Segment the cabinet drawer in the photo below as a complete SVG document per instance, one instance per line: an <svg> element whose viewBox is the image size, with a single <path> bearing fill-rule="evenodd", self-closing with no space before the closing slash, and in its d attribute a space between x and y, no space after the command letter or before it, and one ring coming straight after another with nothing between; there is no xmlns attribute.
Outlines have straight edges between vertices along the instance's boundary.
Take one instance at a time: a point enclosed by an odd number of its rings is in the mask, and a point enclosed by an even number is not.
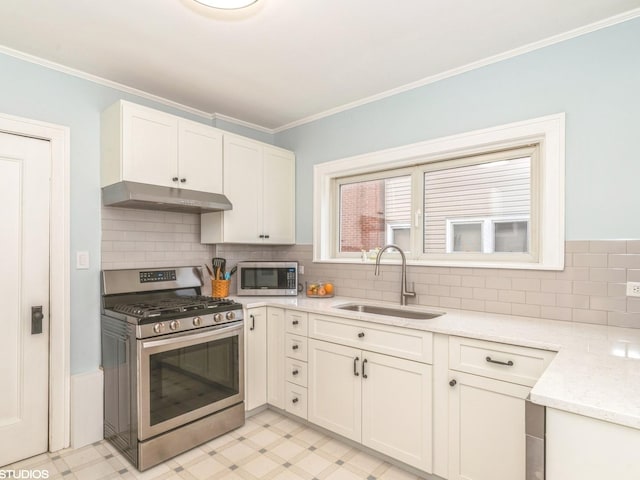
<svg viewBox="0 0 640 480"><path fill-rule="evenodd" d="M303 336L307 336L308 332L308 313L291 310L287 310L285 315L286 323L286 332L294 334Z"/></svg>
<svg viewBox="0 0 640 480"><path fill-rule="evenodd" d="M296 359L307 362L307 338L287 333L285 341L285 352L288 357Z"/></svg>
<svg viewBox="0 0 640 480"><path fill-rule="evenodd" d="M285 410L290 413L298 416L307 419L307 388L291 383L287 383L286 387L285 402Z"/></svg>
<svg viewBox="0 0 640 480"><path fill-rule="evenodd" d="M457 337L449 337L449 369L466 372L528 386L533 386L555 355L555 352L479 340Z"/></svg>
<svg viewBox="0 0 640 480"><path fill-rule="evenodd" d="M303 387L307 387L307 363L296 359L287 358L285 364L285 373L286 381L296 384Z"/></svg>
<svg viewBox="0 0 640 480"><path fill-rule="evenodd" d="M406 328L396 327L338 317L309 314L309 337L350 346L376 352L426 363L432 363L432 354L433 336L431 332L425 332Z"/></svg>

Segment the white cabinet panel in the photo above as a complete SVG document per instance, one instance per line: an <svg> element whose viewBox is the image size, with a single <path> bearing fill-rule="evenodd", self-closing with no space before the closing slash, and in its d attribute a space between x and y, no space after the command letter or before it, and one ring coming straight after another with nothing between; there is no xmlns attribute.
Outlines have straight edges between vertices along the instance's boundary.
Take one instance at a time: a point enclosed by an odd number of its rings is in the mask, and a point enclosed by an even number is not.
<svg viewBox="0 0 640 480"><path fill-rule="evenodd" d="M223 137L221 131L203 124L186 120L180 119L178 123L178 175L181 188L200 191L219 193L223 192L222 163L222 145Z"/></svg>
<svg viewBox="0 0 640 480"><path fill-rule="evenodd" d="M525 401L530 389L523 386L459 372L451 371L450 375L455 384L450 387L449 419L450 423L449 438L449 480L525 480Z"/></svg>
<svg viewBox="0 0 640 480"><path fill-rule="evenodd" d="M284 409L285 405L285 317L285 311L280 308L268 307L267 310L267 402L271 405Z"/></svg>
<svg viewBox="0 0 640 480"><path fill-rule="evenodd" d="M360 370L361 352L353 348L309 339L308 420L318 425L355 441L361 442L361 393Z"/></svg>
<svg viewBox="0 0 640 480"><path fill-rule="evenodd" d="M247 310L247 319L245 323L245 410L252 410L267 403L267 311L266 307L260 307Z"/></svg>
<svg viewBox="0 0 640 480"><path fill-rule="evenodd" d="M432 367L421 363L368 352L362 352L363 359L362 370L362 444L429 473L432 466Z"/></svg>

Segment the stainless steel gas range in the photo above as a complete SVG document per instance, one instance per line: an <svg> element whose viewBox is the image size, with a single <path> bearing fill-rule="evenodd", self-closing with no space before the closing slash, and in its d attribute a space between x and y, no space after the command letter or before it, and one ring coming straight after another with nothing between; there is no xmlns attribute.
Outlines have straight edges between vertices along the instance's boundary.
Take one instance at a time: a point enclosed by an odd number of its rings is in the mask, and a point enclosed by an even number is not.
<svg viewBox="0 0 640 480"><path fill-rule="evenodd" d="M201 296L202 272L199 267L178 267L173 268L110 270L102 271L102 363L104 371L104 436L126 456L139 470L144 470L244 424L243 306L231 300Z"/></svg>

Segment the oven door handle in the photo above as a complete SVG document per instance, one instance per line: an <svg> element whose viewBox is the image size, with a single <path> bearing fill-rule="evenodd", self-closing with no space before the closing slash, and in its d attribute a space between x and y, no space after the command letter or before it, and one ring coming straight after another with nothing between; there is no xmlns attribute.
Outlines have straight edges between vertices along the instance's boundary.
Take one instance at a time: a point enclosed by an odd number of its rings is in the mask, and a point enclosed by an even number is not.
<svg viewBox="0 0 640 480"><path fill-rule="evenodd" d="M236 330L241 331L243 328L243 324L236 324L229 326L222 326L211 329L201 333L195 333L185 332L185 334L178 337L167 338L156 340L142 340L142 348L145 349L160 347L175 344L181 342L188 344L199 343L198 341L202 339L213 338Z"/></svg>

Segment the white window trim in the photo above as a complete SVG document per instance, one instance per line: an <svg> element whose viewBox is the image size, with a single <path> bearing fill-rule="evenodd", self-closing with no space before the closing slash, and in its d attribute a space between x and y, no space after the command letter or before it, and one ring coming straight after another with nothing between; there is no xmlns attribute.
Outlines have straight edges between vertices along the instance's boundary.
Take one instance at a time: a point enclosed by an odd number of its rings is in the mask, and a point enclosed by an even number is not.
<svg viewBox="0 0 640 480"><path fill-rule="evenodd" d="M542 242L536 262L508 262L473 260L411 260L410 264L423 265L548 270L560 270L564 269L565 151L565 113L552 115L460 134L318 164L314 166L313 258L315 262L340 263L360 263L361 259L347 258L332 258L332 233L334 228L331 208L333 179L351 175L359 175L383 169L394 169L414 165L418 160L422 163L433 162L452 157L475 154L532 143L540 143L541 184L540 217L545 220L539 225Z"/></svg>

